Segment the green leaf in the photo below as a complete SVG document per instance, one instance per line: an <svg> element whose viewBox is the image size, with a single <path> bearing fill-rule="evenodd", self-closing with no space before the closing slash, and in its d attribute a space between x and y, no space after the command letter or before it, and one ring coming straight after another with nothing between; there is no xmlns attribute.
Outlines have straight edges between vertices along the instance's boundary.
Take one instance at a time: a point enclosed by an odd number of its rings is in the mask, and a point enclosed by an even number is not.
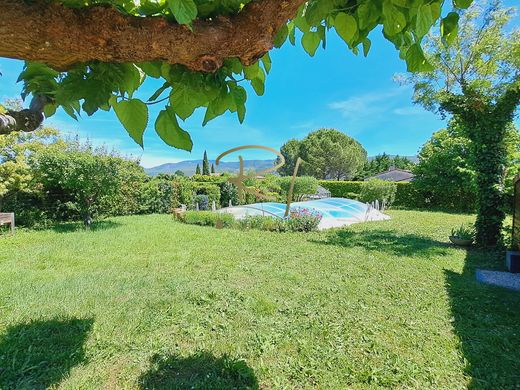
<svg viewBox="0 0 520 390"><path fill-rule="evenodd" d="M384 32L390 37L396 35L404 29L406 25L406 19L404 14L398 9L388 0L383 3L383 10L384 22L383 20Z"/></svg>
<svg viewBox="0 0 520 390"><path fill-rule="evenodd" d="M184 24L189 25L197 16L197 6L193 0L168 0L168 5L172 12L175 18L179 24Z"/></svg>
<svg viewBox="0 0 520 390"><path fill-rule="evenodd" d="M427 34L434 22L430 5L422 5L418 8L418 12L416 17L416 21L415 32L420 39Z"/></svg>
<svg viewBox="0 0 520 390"><path fill-rule="evenodd" d="M157 133L164 142L169 145L176 148L191 151L193 146L193 143L188 132L184 131L179 125L175 113L171 107L166 107L165 110L160 111L155 123L155 129Z"/></svg>
<svg viewBox="0 0 520 390"><path fill-rule="evenodd" d="M261 59L262 62L265 70L268 75L270 71L272 63L269 53L266 53Z"/></svg>
<svg viewBox="0 0 520 390"><path fill-rule="evenodd" d="M458 32L458 27L459 15L454 12L450 12L446 17L442 19L440 29L443 40L447 46L451 45L457 36Z"/></svg>
<svg viewBox="0 0 520 390"><path fill-rule="evenodd" d="M371 40L369 38L365 38L362 42L363 48L363 53L366 58L368 54L371 46Z"/></svg>
<svg viewBox="0 0 520 390"><path fill-rule="evenodd" d="M334 25L337 33L347 44L351 45L356 35L357 31L357 23L356 19L352 16L343 12L338 13L334 21Z"/></svg>
<svg viewBox="0 0 520 390"><path fill-rule="evenodd" d="M321 41L321 38L319 33L311 31L307 31L309 32L304 33L301 41L302 45L305 50L310 56L314 56L317 49Z"/></svg>
<svg viewBox="0 0 520 390"><path fill-rule="evenodd" d="M287 38L289 30L288 29L287 25L283 25L277 33L274 39L273 43L274 47L279 48L284 44Z"/></svg>
<svg viewBox="0 0 520 390"><path fill-rule="evenodd" d="M229 83L230 90L232 98L236 106L238 119L242 124L245 118L246 109L245 104L247 99L247 95L246 91L243 87L239 86L234 83Z"/></svg>
<svg viewBox="0 0 520 390"><path fill-rule="evenodd" d="M119 102L112 98L111 100L111 104L120 122L125 128L134 141L143 147L143 136L148 120L148 108L141 100L137 99L123 100Z"/></svg>
<svg viewBox="0 0 520 390"><path fill-rule="evenodd" d="M453 5L458 8L461 9L465 9L469 7L472 4L473 0L453 0Z"/></svg>
<svg viewBox="0 0 520 390"><path fill-rule="evenodd" d="M410 72L426 72L431 71L435 68L427 61L421 48L418 44L414 44L407 50L406 54L407 70Z"/></svg>
<svg viewBox="0 0 520 390"><path fill-rule="evenodd" d="M194 98L193 93L186 85L182 84L175 84L172 94L170 96L170 103L173 109L178 116L184 120L191 116L197 106L197 102Z"/></svg>
<svg viewBox="0 0 520 390"><path fill-rule="evenodd" d="M170 84L167 82L165 82L160 88L156 90L152 96L148 99L149 103L151 101L155 101L164 91L170 87Z"/></svg>

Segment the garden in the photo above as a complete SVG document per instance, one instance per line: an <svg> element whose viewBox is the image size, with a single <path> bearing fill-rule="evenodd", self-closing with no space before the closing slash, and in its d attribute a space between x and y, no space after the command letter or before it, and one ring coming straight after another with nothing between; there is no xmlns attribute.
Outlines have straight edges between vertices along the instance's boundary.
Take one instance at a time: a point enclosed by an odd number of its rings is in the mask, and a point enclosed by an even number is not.
<svg viewBox="0 0 520 390"><path fill-rule="evenodd" d="M25 61L18 71L0 69L0 81L16 79L22 84L21 99L5 99L0 106L0 389L409 389L517 389L520 383L520 137L517 118L520 95L520 31L515 24L515 10L495 1L298 0L185 0L151 1L134 0L29 2L6 0L0 17L0 58ZM411 158L383 153L369 157L368 147L342 130L322 128L299 133L295 122L276 149L257 145L236 146L233 139L217 144L232 148L216 157L205 152L194 172L174 171L154 175L143 168L139 159L51 125L47 118L82 117L112 112L130 139L142 148L149 139L183 151L193 151L190 120L201 118L203 126L223 115L245 121L248 94L264 95L272 65L270 49L299 44L309 56L338 43L366 57L372 48L373 31L384 33L372 50L388 39L406 65L406 74L394 74L394 81L409 88L413 102L445 121ZM230 154L247 148L274 152L266 170L246 170L240 155L238 171L227 171L218 163ZM331 104L372 115L370 104L400 116L404 111L366 94L366 108L357 98ZM263 121L297 108L303 117L307 108L291 101L289 87L284 111L263 113ZM314 92L313 72L306 72L299 81ZM405 139L406 132L391 128L390 138ZM234 133L256 132L248 123ZM348 129L349 134L361 135L364 126ZM211 129L211 142L218 137L219 124ZM327 93L334 96L334 85L327 85ZM362 77L351 70L344 77ZM384 100L398 96L388 90Z"/></svg>
<svg viewBox="0 0 520 390"><path fill-rule="evenodd" d="M115 216L96 223L86 232L81 222L60 224L42 231L23 230L3 241L0 256L0 368L0 388L143 388L358 388L513 388L518 383L517 362L520 357L518 293L478 283L474 277L475 267L496 268L501 263L503 254L472 249L468 251L448 244L451 227L474 221L474 216L439 212L389 210L392 220L353 225L345 229L306 233L284 233L204 227L175 222L170 215Z"/></svg>

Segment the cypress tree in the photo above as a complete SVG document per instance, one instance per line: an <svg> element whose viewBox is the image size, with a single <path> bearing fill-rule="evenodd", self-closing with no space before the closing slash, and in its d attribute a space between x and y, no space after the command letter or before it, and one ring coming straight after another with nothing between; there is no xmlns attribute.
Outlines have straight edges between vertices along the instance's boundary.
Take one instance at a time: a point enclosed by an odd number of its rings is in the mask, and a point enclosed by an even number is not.
<svg viewBox="0 0 520 390"><path fill-rule="evenodd" d="M215 168L213 162L211 165L211 173L214 174L215 172Z"/></svg>
<svg viewBox="0 0 520 390"><path fill-rule="evenodd" d="M197 164L195 173L196 175L200 175L201 173L200 167L199 164Z"/></svg>
<svg viewBox="0 0 520 390"><path fill-rule="evenodd" d="M209 175L210 173L209 161L208 160L207 153L205 150L203 158L202 174L205 175Z"/></svg>

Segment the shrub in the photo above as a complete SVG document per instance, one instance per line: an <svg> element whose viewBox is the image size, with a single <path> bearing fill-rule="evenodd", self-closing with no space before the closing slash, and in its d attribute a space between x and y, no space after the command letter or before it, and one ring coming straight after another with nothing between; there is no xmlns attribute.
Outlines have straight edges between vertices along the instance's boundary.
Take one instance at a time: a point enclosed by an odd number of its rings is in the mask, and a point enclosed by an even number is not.
<svg viewBox="0 0 520 390"><path fill-rule="evenodd" d="M475 239L476 232L475 230L475 226L472 224L464 224L459 227L459 228L451 230L451 236L464 240L471 240Z"/></svg>
<svg viewBox="0 0 520 390"><path fill-rule="evenodd" d="M235 220L233 215L228 213L217 213L209 211L186 211L182 217L182 221L188 224L191 224L203 226L215 226L218 220L222 221L223 227L231 227L235 224Z"/></svg>
<svg viewBox="0 0 520 390"><path fill-rule="evenodd" d="M360 201L365 202L372 202L376 200L385 204L389 206L394 202L397 190L397 185L393 182L377 179L372 179L363 183L359 197Z"/></svg>
<svg viewBox="0 0 520 390"><path fill-rule="evenodd" d="M141 213L167 213L171 212L174 194L172 182L162 179L155 178L141 184L140 201Z"/></svg>
<svg viewBox="0 0 520 390"><path fill-rule="evenodd" d="M181 177L180 176L171 181L172 189L172 208L177 208L183 205L189 207L193 207L194 201L194 183L187 178Z"/></svg>
<svg viewBox="0 0 520 390"><path fill-rule="evenodd" d="M239 204L239 200L238 191L237 187L233 184L227 181L226 181L221 184L220 189L220 195L221 193L220 202L222 207L228 207L230 202L235 206Z"/></svg>
<svg viewBox="0 0 520 390"><path fill-rule="evenodd" d="M220 199L221 195L219 186L215 184L203 182L194 182L194 190L197 195L206 195L208 198L208 203L210 208L214 201L217 208L220 204Z"/></svg>
<svg viewBox="0 0 520 390"><path fill-rule="evenodd" d="M361 192L361 188L364 182L358 181L337 181L323 180L318 182L319 184L330 191L332 197L336 197L351 198L350 194L358 194Z"/></svg>
<svg viewBox="0 0 520 390"><path fill-rule="evenodd" d="M289 218L287 221L288 226L291 231L309 232L317 230L320 222L323 216L317 211L304 208L296 208L291 210Z"/></svg>
<svg viewBox="0 0 520 390"><path fill-rule="evenodd" d="M209 199L207 195L196 195L194 200L197 205L198 203L198 209L202 211L211 209L210 208L209 203Z"/></svg>
<svg viewBox="0 0 520 390"><path fill-rule="evenodd" d="M238 221L238 226L242 229L257 229L261 230L268 231L284 232L288 230L288 225L286 220L279 218L272 217L268 216L246 216L246 217Z"/></svg>
<svg viewBox="0 0 520 390"><path fill-rule="evenodd" d="M304 195L315 194L317 190L319 183L317 179L313 177L309 176L303 176L299 177L296 177L294 184L293 193L293 201L300 201ZM291 176L280 177L280 186L284 197L287 198L289 193L292 180Z"/></svg>

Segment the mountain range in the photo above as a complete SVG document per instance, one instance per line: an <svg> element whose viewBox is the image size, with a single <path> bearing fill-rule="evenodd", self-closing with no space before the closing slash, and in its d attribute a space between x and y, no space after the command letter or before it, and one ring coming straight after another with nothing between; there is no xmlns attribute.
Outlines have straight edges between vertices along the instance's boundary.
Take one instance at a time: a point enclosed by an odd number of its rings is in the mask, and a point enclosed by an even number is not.
<svg viewBox="0 0 520 390"><path fill-rule="evenodd" d="M148 175L154 176L161 174L173 174L177 171L181 171L188 176L195 174L197 163L202 168L202 160L188 160L175 163L168 163L145 169ZM251 171L249 170L260 171L274 166L274 160L244 160L244 171ZM219 166L217 167L214 160L209 160L210 165L215 164L216 171L219 172L238 173L240 166L238 161L232 162L220 162ZM405 157L415 163L418 161L417 156L400 156ZM373 159L375 157L369 157L369 160Z"/></svg>

